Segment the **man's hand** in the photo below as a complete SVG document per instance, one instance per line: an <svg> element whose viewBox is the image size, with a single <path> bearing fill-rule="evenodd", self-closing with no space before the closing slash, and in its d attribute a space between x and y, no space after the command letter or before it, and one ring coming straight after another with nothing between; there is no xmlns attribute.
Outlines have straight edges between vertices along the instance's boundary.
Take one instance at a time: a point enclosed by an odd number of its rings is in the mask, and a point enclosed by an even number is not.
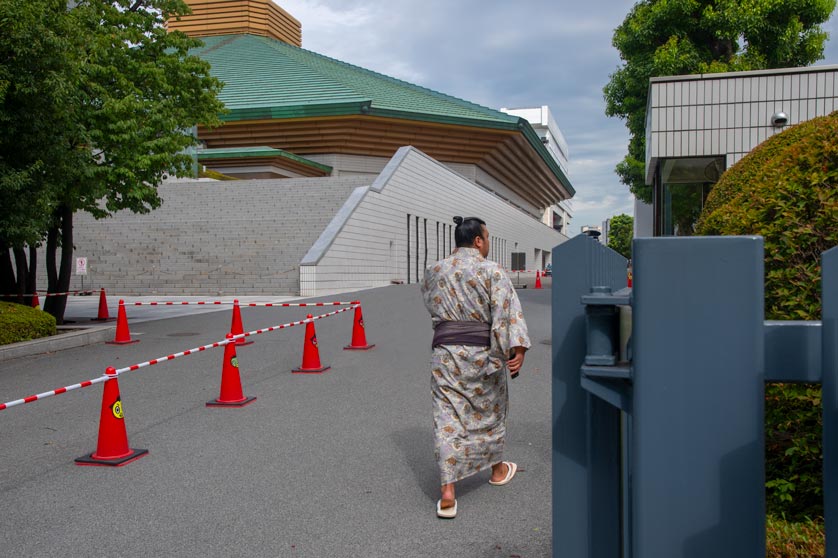
<svg viewBox="0 0 838 558"><path fill-rule="evenodd" d="M523 364L524 360L525 353L527 349L521 346L516 346L511 349L511 353L514 355L507 361L507 365L511 374L517 374Z"/></svg>

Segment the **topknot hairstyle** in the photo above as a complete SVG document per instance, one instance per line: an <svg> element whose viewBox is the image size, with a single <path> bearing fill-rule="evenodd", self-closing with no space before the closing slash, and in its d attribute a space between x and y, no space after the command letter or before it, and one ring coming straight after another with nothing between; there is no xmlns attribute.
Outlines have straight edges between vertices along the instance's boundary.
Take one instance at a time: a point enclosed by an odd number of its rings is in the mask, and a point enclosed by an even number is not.
<svg viewBox="0 0 838 558"><path fill-rule="evenodd" d="M453 220L456 224L455 233L455 241L457 247L469 247L473 246L475 237L482 237L482 228L486 223L482 219L475 217L470 217L464 218L460 216L455 216Z"/></svg>

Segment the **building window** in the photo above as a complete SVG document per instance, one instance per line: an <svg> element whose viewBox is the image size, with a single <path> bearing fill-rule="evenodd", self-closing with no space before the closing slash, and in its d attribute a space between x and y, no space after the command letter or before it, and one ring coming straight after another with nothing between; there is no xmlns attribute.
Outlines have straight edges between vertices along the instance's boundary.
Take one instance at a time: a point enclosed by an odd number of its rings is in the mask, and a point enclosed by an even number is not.
<svg viewBox="0 0 838 558"><path fill-rule="evenodd" d="M553 213L553 220L552 218L553 223L552 227L553 229L561 232L563 229L563 222L562 218L558 213L554 212Z"/></svg>
<svg viewBox="0 0 838 558"><path fill-rule="evenodd" d="M660 173L656 203L660 226L659 236L691 236L712 186L716 183L724 169L725 157L664 159L659 162Z"/></svg>

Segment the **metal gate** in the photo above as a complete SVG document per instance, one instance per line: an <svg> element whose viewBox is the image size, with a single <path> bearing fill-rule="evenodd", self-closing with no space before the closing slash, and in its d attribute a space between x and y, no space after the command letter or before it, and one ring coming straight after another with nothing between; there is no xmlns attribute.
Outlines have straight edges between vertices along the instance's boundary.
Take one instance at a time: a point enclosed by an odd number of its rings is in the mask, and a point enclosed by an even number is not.
<svg viewBox="0 0 838 558"><path fill-rule="evenodd" d="M768 381L823 383L824 508L827 558L838 558L838 487L835 480L838 443L838 247L824 253L822 269L823 299L822 321L764 321L763 241L760 237L666 238L635 239L633 247L634 289L626 289L626 260L594 239L580 235L554 249L553 262L564 270L553 281L553 520L554 556L564 558L758 558L765 557L764 386ZM626 361L619 361L620 307L631 309L631 337Z"/></svg>

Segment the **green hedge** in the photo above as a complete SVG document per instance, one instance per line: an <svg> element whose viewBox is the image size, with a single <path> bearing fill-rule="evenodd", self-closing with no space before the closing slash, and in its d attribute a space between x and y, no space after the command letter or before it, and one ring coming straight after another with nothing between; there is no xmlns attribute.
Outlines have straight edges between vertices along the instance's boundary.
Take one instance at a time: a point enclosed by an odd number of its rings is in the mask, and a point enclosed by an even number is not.
<svg viewBox="0 0 838 558"><path fill-rule="evenodd" d="M53 316L38 309L19 304L4 302L0 302L0 345L25 341L56 334L56 322Z"/></svg>
<svg viewBox="0 0 838 558"><path fill-rule="evenodd" d="M830 115L802 123L768 139L723 174L710 193L696 228L700 235L733 235L754 234L761 235L765 238L766 306L766 319L820 320L820 253L838 245L838 110Z"/></svg>
<svg viewBox="0 0 838 558"><path fill-rule="evenodd" d="M759 235L764 236L766 319L819 320L821 303L820 281L822 252L838 245L838 111L790 128L770 138L725 172L710 193L696 228L700 235ZM775 384L766 387L766 487L769 512L792 519L815 518L822 514L821 386Z"/></svg>

